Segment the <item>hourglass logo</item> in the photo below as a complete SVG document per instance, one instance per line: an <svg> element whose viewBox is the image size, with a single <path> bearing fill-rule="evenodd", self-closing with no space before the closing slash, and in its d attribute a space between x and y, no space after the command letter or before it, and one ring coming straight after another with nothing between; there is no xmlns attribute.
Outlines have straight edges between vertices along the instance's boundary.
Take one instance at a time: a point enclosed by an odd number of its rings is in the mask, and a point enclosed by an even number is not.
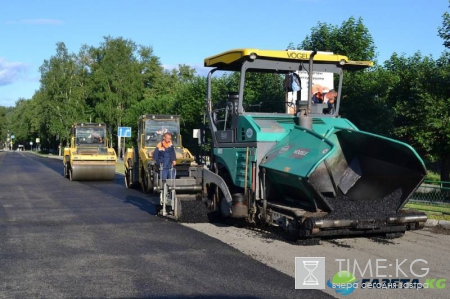
<svg viewBox="0 0 450 299"><path fill-rule="evenodd" d="M295 289L325 289L325 257L295 257Z"/></svg>

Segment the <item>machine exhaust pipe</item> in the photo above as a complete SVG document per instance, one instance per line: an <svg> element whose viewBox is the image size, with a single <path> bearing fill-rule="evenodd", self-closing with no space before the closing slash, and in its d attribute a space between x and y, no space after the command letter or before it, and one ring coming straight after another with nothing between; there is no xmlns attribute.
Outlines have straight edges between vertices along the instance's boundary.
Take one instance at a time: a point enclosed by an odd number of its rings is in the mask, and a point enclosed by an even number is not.
<svg viewBox="0 0 450 299"><path fill-rule="evenodd" d="M313 70L313 61L314 57L317 53L317 51L315 49L310 55L309 61L308 80L308 89L307 108L306 114L308 117L311 111L311 102L312 88Z"/></svg>
<svg viewBox="0 0 450 299"><path fill-rule="evenodd" d="M309 64L308 74L309 76L308 89L307 104L306 114L304 115L299 114L298 116L299 120L299 125L304 128L311 130L312 130L312 119L310 115L311 111L311 99L312 89L313 67L313 61L314 57L317 53L317 51L313 51L310 55Z"/></svg>

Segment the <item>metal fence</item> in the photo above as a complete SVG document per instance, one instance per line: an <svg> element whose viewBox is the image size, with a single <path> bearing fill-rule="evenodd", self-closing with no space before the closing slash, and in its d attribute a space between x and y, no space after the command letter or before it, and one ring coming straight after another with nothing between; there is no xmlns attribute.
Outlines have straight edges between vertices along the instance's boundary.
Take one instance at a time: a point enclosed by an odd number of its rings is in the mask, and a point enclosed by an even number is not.
<svg viewBox="0 0 450 299"><path fill-rule="evenodd" d="M450 204L450 186L450 182L434 181L425 181L415 192L410 199L411 202L421 202L441 204Z"/></svg>

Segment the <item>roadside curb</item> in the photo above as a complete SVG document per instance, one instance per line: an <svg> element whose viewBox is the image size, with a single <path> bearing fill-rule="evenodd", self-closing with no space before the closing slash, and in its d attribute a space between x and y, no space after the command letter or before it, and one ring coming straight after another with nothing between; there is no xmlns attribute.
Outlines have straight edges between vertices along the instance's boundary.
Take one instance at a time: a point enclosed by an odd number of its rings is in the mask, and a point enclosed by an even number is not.
<svg viewBox="0 0 450 299"><path fill-rule="evenodd" d="M52 159L64 160L63 159L63 157L61 156L50 156L46 155L48 156L36 154L42 157L46 157Z"/></svg>
<svg viewBox="0 0 450 299"><path fill-rule="evenodd" d="M425 227L434 227L438 225L439 224L439 220L430 219L427 219L426 223L425 221Z"/></svg>
<svg viewBox="0 0 450 299"><path fill-rule="evenodd" d="M62 156L52 155L44 155L31 151L25 151L26 153L30 153L35 155L38 156L46 158L57 159L62 160L63 158Z"/></svg>
<svg viewBox="0 0 450 299"><path fill-rule="evenodd" d="M450 221L446 220L442 220L428 219L425 224L425 227L433 227L440 226L445 229L450 230Z"/></svg>
<svg viewBox="0 0 450 299"><path fill-rule="evenodd" d="M440 226L448 230L450 230L450 221L446 220L440 220L439 223Z"/></svg>

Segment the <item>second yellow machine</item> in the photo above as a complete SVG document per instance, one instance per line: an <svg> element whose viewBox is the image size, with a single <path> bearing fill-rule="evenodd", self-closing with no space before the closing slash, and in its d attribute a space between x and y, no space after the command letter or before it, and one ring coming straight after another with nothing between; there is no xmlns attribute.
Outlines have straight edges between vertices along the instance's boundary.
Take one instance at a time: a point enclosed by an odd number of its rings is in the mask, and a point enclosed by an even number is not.
<svg viewBox="0 0 450 299"><path fill-rule="evenodd" d="M180 131L180 120L178 115L154 115L149 114L140 116L138 124L137 147L128 149L124 158L125 174L125 183L128 188L132 186L140 184L145 193L152 193L160 200L157 204L160 208L160 214L184 222L208 222L208 214L212 207L212 201L207 198L208 185L213 184L220 187L226 199L231 202L231 196L224 181L221 177L202 166L197 165L191 152L182 146ZM172 179L162 180L162 167L153 161L153 152L165 133L171 133L176 155L176 166L171 170L176 176Z"/></svg>
<svg viewBox="0 0 450 299"><path fill-rule="evenodd" d="M91 123L77 123L72 126L71 131L70 145L64 149L63 163L64 165L64 176L72 180L90 180L94 181L99 180L113 180L115 175L115 169L117 158L116 154L113 148L108 145L107 130L105 124Z"/></svg>
<svg viewBox="0 0 450 299"><path fill-rule="evenodd" d="M125 174L125 183L127 187L139 183L144 193L153 193L154 184L154 174L157 169L152 157L157 143L161 141L163 134L169 132L172 136L172 142L174 146L177 160L176 167L177 174L182 176L187 174L190 166L194 164L194 158L190 151L182 146L180 131L179 116L175 115L159 115L147 114L140 117L138 123L138 136L137 149L136 153L132 148L128 149L124 158Z"/></svg>

